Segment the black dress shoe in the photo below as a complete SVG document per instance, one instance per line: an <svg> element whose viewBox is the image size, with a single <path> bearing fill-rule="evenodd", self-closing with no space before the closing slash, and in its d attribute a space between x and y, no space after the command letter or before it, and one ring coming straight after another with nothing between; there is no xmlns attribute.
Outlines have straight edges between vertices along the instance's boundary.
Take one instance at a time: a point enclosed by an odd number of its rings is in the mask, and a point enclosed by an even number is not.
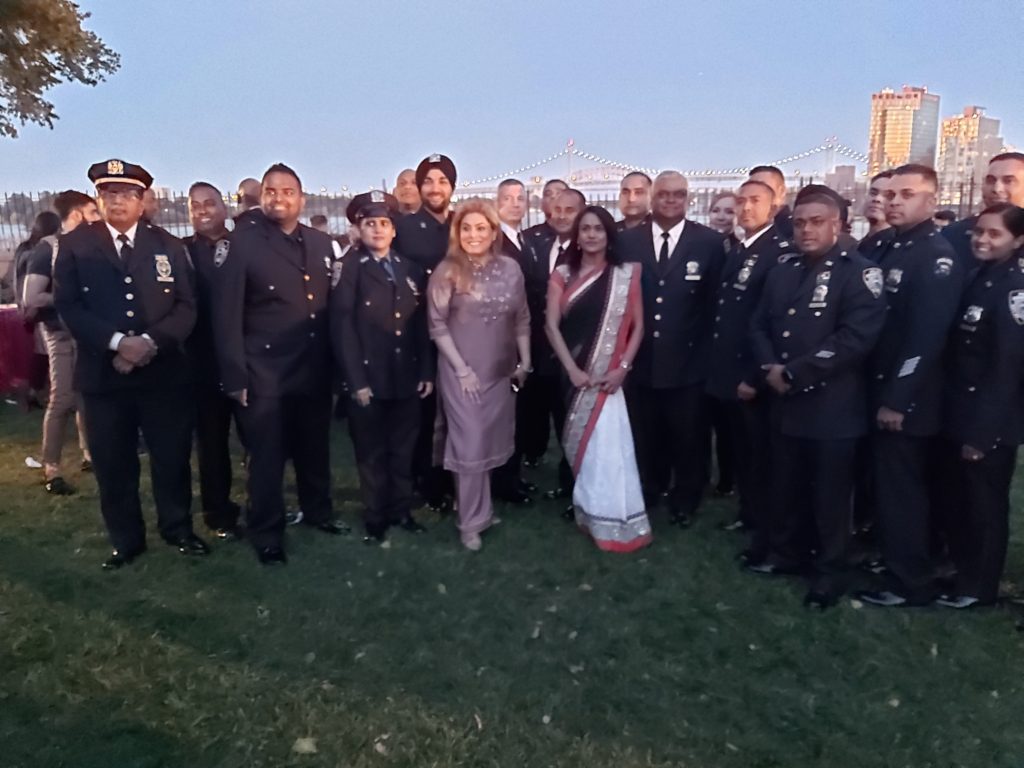
<svg viewBox="0 0 1024 768"><path fill-rule="evenodd" d="M684 529L689 527L692 523L692 518L688 513L678 510L671 513L670 519L670 523Z"/></svg>
<svg viewBox="0 0 1024 768"><path fill-rule="evenodd" d="M314 529L332 535L342 535L350 533L351 529L347 524L334 520L326 520L321 522L308 524Z"/></svg>
<svg viewBox="0 0 1024 768"><path fill-rule="evenodd" d="M410 516L403 519L397 526L406 531L413 533L421 533L427 530L424 526L417 522L413 517Z"/></svg>
<svg viewBox="0 0 1024 768"><path fill-rule="evenodd" d="M494 495L502 501L521 506L527 506L533 504L533 499L526 493L517 490Z"/></svg>
<svg viewBox="0 0 1024 768"><path fill-rule="evenodd" d="M147 550L144 544L141 548L134 550L113 550L111 555L102 565L103 570L117 570L124 566L129 564Z"/></svg>
<svg viewBox="0 0 1024 768"><path fill-rule="evenodd" d="M371 545L378 545L386 541L387 525L367 525L365 534L362 540L364 544Z"/></svg>
<svg viewBox="0 0 1024 768"><path fill-rule="evenodd" d="M271 546L257 549L257 556L260 563L264 565L283 564L287 564L287 558L284 551L281 547Z"/></svg>
<svg viewBox="0 0 1024 768"><path fill-rule="evenodd" d="M226 526L209 526L210 530L217 539L228 541L234 541L241 540L244 536L242 529L236 525Z"/></svg>
<svg viewBox="0 0 1024 768"><path fill-rule="evenodd" d="M544 499L551 500L569 498L570 494L570 490L560 486L544 493Z"/></svg>
<svg viewBox="0 0 1024 768"><path fill-rule="evenodd" d="M45 488L48 494L63 496L75 494L75 489L71 486L61 477L57 476L49 480L45 483Z"/></svg>
<svg viewBox="0 0 1024 768"><path fill-rule="evenodd" d="M167 540L169 545L177 547L181 554L193 556L203 556L208 555L210 551L208 546L204 541L194 534L190 534L175 540Z"/></svg>

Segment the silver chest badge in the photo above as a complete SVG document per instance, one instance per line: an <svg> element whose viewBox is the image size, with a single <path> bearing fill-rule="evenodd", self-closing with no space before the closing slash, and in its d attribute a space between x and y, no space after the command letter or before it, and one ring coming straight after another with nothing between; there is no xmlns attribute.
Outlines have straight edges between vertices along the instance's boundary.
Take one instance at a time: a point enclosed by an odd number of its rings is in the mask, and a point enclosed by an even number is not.
<svg viewBox="0 0 1024 768"><path fill-rule="evenodd" d="M963 317L964 322L972 324L976 324L981 320L984 311L982 307L975 305L970 305L965 311Z"/></svg>
<svg viewBox="0 0 1024 768"><path fill-rule="evenodd" d="M695 261L690 261L686 263L686 273L685 280L690 281L697 281L701 280L700 267L699 262Z"/></svg>
<svg viewBox="0 0 1024 768"><path fill-rule="evenodd" d="M172 268L168 256L164 254L155 254L154 258L156 273L156 280L159 282L174 282L175 279L172 273Z"/></svg>

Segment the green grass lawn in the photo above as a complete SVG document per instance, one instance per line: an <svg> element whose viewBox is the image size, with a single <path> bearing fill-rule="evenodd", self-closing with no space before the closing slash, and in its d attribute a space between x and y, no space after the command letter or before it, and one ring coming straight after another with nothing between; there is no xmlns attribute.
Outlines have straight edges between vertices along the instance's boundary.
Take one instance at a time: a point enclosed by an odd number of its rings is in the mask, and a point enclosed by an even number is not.
<svg viewBox="0 0 1024 768"><path fill-rule="evenodd" d="M714 527L732 514L731 502L710 502L692 529L679 532L655 516L655 543L649 550L628 556L600 553L545 503L525 510L501 509L505 523L486 535L484 551L474 555L460 548L451 519L430 521L427 535L393 534L390 548L366 548L356 534L339 540L307 529L288 531L289 566L262 569L245 543L215 543L211 558L187 561L150 534L150 553L122 572L104 573L98 566L108 553L92 477L69 476L81 493L69 499L49 499L41 489L41 471L26 469L23 457L36 454L40 419L0 404L0 767L5 768L195 767L528 766L751 768L818 766L994 767L1024 765L1024 640L1008 607L964 614L938 609L887 611L844 604L822 615L802 609L803 584L741 574L733 559L740 538ZM359 509L347 435L339 427L335 441L335 498L341 515L356 527ZM1024 550L1015 539L1007 571L1011 580L1024 574ZM546 486L554 479L550 467L534 477Z"/></svg>

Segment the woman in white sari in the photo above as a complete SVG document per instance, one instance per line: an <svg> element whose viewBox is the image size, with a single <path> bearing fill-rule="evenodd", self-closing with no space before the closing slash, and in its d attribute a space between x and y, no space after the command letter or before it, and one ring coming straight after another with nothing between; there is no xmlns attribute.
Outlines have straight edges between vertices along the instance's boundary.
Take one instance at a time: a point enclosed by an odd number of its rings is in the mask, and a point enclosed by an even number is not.
<svg viewBox="0 0 1024 768"><path fill-rule="evenodd" d="M625 400L621 388L642 339L643 321L639 264L621 264L614 251L615 222L604 208L589 206L578 217L567 262L553 271L547 294L546 331L554 351L563 367L563 394L567 403L566 421L561 427L563 449L575 475L573 502L576 523L603 551L630 552L651 543L651 531L644 505Z"/></svg>

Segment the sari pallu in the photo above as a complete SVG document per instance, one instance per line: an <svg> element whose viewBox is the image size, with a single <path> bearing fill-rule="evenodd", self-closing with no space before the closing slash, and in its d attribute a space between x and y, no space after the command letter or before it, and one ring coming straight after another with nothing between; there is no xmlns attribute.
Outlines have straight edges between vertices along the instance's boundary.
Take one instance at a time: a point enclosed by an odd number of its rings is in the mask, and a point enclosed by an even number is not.
<svg viewBox="0 0 1024 768"><path fill-rule="evenodd" d="M651 530L645 511L624 395L621 389L613 394L603 393L596 386L577 390L563 373L563 392L567 402L567 415L562 430L563 450L576 478L573 499L576 524L592 538L599 548L607 551L628 552L650 544ZM567 266L558 267L551 276L562 287L560 331L576 364L594 380L620 365L632 325L633 309L640 300L639 264L626 264L582 277L571 276Z"/></svg>

